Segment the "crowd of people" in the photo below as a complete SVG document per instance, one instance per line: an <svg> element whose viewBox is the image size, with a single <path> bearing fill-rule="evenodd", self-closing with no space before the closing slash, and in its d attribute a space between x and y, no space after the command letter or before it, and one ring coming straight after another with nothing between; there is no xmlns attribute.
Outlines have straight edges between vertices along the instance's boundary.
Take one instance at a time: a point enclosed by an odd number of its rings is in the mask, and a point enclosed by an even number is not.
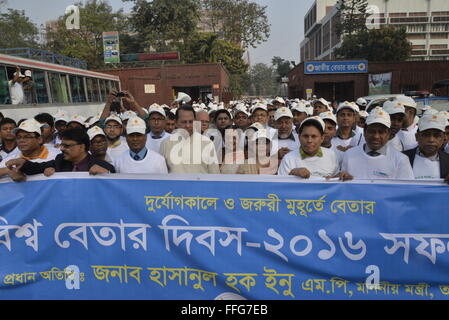
<svg viewBox="0 0 449 320"><path fill-rule="evenodd" d="M111 173L150 174L243 174L292 175L302 179L376 179L421 180L443 179L449 183L449 114L429 108L418 118L416 101L406 96L399 96L367 112L367 102L362 97L353 102L345 101L337 105L331 104L323 98L307 100L281 98L232 101L228 104L192 102L190 96L180 93L172 106L155 104L147 107L141 107L130 93L113 91L109 96L102 113L88 118L78 115L67 116L62 110L53 115L41 113L30 119L21 119L18 124L11 118L0 118L0 177L7 176L16 182L25 181L27 175L42 174L49 176L56 172L87 171L92 175Z"/></svg>

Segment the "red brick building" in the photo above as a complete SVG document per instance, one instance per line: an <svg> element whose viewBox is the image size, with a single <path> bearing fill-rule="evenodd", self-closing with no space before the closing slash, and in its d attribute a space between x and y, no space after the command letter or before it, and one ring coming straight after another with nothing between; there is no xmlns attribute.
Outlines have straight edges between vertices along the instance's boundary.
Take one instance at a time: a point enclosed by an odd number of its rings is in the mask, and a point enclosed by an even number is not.
<svg viewBox="0 0 449 320"><path fill-rule="evenodd" d="M331 101L336 100L340 101L345 100L349 100L353 101L359 97L369 95L369 86L368 81L369 75L386 74L391 73L390 93L394 94L406 91L425 90L432 92L432 84L440 80L449 79L449 61L427 61L415 62L386 63L368 63L368 73L356 74L324 74L312 75L304 74L304 63L300 64L290 71L288 75L289 79L289 98L307 98L306 89L312 89L314 94L318 97L322 97ZM436 95L447 95L446 90L444 89L432 93Z"/></svg>
<svg viewBox="0 0 449 320"><path fill-rule="evenodd" d="M230 84L229 75L226 69L220 64L207 63L205 64L171 64L151 67L99 70L99 72L120 76L122 90L129 90L142 106L148 106L154 103L163 104L171 104L179 92L184 92L190 95L195 102L201 97L205 102L205 97L209 94L220 101L228 102L232 98L229 90Z"/></svg>

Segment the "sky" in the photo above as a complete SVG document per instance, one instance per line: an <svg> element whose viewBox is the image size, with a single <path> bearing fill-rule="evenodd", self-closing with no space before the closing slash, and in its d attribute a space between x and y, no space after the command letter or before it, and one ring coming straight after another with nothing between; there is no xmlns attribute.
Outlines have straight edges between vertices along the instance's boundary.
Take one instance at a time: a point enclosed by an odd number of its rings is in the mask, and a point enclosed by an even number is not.
<svg viewBox="0 0 449 320"><path fill-rule="evenodd" d="M300 43L303 39L303 22L304 16L311 6L314 0L251 0L261 5L267 7L266 12L271 28L270 36L268 40L256 48L249 48L251 66L257 63L262 63L271 64L272 57L277 56L290 61L299 62ZM25 10L25 15L38 25L45 24L45 21L54 20L65 13L66 7L80 1L78 0L8 0L6 7L17 9ZM125 12L130 12L133 3L120 0L107 0L115 10L123 8Z"/></svg>

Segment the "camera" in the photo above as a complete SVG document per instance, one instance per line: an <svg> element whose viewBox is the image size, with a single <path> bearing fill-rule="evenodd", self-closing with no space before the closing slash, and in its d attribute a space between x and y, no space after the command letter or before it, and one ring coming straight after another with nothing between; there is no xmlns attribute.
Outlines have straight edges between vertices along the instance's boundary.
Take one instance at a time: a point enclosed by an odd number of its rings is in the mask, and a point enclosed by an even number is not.
<svg viewBox="0 0 449 320"><path fill-rule="evenodd" d="M125 93L121 92L118 92L116 95L116 97L123 98L121 97L125 97Z"/></svg>

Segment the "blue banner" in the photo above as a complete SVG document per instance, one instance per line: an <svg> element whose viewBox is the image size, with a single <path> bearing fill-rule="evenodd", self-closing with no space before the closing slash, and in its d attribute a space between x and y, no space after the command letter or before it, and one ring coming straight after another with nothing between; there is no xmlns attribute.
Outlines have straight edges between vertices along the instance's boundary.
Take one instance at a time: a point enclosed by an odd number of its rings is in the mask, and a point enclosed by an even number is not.
<svg viewBox="0 0 449 320"><path fill-rule="evenodd" d="M249 176L240 181L237 177L201 176L192 179L180 176L135 177L116 175L105 177L91 178L84 174L56 174L52 179L34 178L24 183L0 182L0 299L230 299L234 298L249 299L449 299L449 205L449 186L434 184L405 184L350 182L300 182L294 177L273 177L272 181Z"/></svg>
<svg viewBox="0 0 449 320"><path fill-rule="evenodd" d="M368 73L368 61L364 60L359 61L328 61L306 62L304 64L304 74L330 74L353 73Z"/></svg>

